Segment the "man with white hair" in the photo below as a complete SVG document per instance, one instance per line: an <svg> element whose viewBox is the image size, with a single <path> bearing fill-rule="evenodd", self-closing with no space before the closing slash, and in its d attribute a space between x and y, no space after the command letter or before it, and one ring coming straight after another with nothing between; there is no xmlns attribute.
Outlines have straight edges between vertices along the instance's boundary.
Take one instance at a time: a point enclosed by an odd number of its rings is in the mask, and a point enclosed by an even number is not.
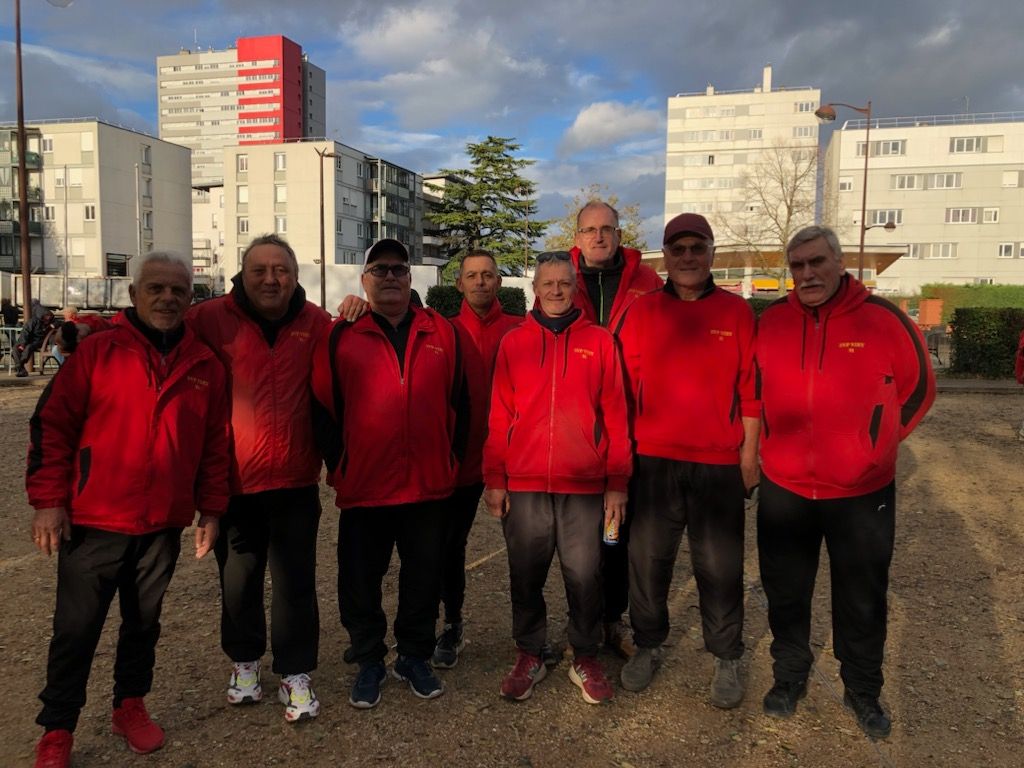
<svg viewBox="0 0 1024 768"><path fill-rule="evenodd" d="M62 768L69 765L74 731L85 700L89 672L112 599L117 592L122 616L114 663L112 728L135 753L149 753L164 745L164 731L150 719L143 699L151 689L162 601L179 555L182 531L200 511L195 536L196 558L204 557L217 539L218 519L227 506L228 430L224 367L183 322L192 294L190 266L177 254L155 252L142 258L129 291L133 306L117 316L110 331L87 338L43 391L31 420L26 486L30 503L36 510L31 527L34 544L47 556L58 551L57 592L42 709L36 721L47 730L37 747L36 768Z"/></svg>

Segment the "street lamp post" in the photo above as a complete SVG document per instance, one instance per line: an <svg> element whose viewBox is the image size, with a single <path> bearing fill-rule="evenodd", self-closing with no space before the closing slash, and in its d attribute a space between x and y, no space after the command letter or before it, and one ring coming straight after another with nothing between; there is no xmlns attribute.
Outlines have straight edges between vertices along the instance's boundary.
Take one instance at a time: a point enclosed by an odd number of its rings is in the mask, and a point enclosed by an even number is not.
<svg viewBox="0 0 1024 768"><path fill-rule="evenodd" d="M865 115L866 122L861 214L859 240L858 265L858 280L863 282L863 271L865 236L867 229L880 225L868 226L866 220L866 206L869 160L871 147L870 142L871 114L872 103L869 99L865 107L859 107L844 103L837 102L825 104L815 111L815 116L824 121L829 122L836 120L835 106L845 107Z"/></svg>
<svg viewBox="0 0 1024 768"><path fill-rule="evenodd" d="M337 157L337 154L324 149L314 148L319 157L319 179L320 183L319 192L319 209L320 213L319 232L320 256L319 260L320 276L320 307L326 311L326 285L325 232L325 202L324 179L324 159Z"/></svg>
<svg viewBox="0 0 1024 768"><path fill-rule="evenodd" d="M24 116L24 107L22 77L21 22L20 0L15 0L15 60L18 161L17 169L19 194L19 232L20 260L22 281L24 318L26 322L30 319L31 303L31 248L29 236L28 192L26 159L27 143Z"/></svg>

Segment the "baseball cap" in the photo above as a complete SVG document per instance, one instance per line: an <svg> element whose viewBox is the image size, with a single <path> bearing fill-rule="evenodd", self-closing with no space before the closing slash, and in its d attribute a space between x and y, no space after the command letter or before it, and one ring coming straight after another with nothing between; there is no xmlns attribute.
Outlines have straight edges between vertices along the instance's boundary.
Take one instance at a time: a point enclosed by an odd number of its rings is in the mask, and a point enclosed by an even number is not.
<svg viewBox="0 0 1024 768"><path fill-rule="evenodd" d="M369 265L383 255L388 254L399 256L402 260L408 263L410 260L408 251L405 245L396 239L388 238L383 238L374 243L365 251L364 258L364 264Z"/></svg>
<svg viewBox="0 0 1024 768"><path fill-rule="evenodd" d="M707 240L714 240L713 230L703 215L692 213L682 213L670 220L666 225L664 231L663 244L667 245L680 235L687 234L697 235Z"/></svg>

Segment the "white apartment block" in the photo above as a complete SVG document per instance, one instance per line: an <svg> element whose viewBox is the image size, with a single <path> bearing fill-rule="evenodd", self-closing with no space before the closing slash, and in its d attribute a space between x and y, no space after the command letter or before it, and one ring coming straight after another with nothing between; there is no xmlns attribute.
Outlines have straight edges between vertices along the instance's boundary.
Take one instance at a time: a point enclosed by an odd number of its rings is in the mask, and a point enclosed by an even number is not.
<svg viewBox="0 0 1024 768"><path fill-rule="evenodd" d="M306 137L323 137L326 131L325 72L308 61L300 45L280 35L237 39L235 46L224 50L181 50L178 54L157 57L158 124L160 138L192 148L192 178L194 186L201 187L223 184L223 149L230 146L279 142Z"/></svg>
<svg viewBox="0 0 1024 768"><path fill-rule="evenodd" d="M189 149L92 118L61 121L35 121L27 124L28 146L34 161L29 177L32 266L34 272L61 274L66 269L71 277L106 277L131 275L131 259L150 250L172 250L187 256L191 252L190 154ZM13 127L0 129L0 137L14 133ZM13 220L18 219L15 205Z"/></svg>
<svg viewBox="0 0 1024 768"><path fill-rule="evenodd" d="M230 279L240 269L241 255L254 236L276 232L286 238L296 252L301 276L318 268L320 256L320 197L322 188L324 211L324 252L326 265L361 264L365 249L379 237L393 237L407 244L414 264L422 262L422 179L417 174L333 141L312 140L231 147L224 150L224 185L198 194L192 233L198 251L209 247L215 284L230 289ZM329 153L322 160L319 152Z"/></svg>
<svg viewBox="0 0 1024 768"><path fill-rule="evenodd" d="M788 198L796 204L797 213L790 225L790 232L814 221L816 189L815 172L818 144L818 121L814 114L820 103L820 90L813 88L772 87L772 67L764 66L761 85L749 90L718 91L710 83L704 92L678 94L668 99L665 210L665 222L683 211L703 214L714 228L719 249L756 249L780 250L779 238L769 221ZM775 185L771 178L780 172L795 177L791 190Z"/></svg>
<svg viewBox="0 0 1024 768"><path fill-rule="evenodd" d="M928 283L1024 283L1024 112L872 119L868 160L866 249L875 246L898 246L905 254L876 277L878 291L911 295ZM845 243L857 243L861 218L866 122L862 119L848 121L832 135L825 157L825 222L838 228ZM892 221L897 226L891 233L878 226ZM847 253L848 269L858 254Z"/></svg>

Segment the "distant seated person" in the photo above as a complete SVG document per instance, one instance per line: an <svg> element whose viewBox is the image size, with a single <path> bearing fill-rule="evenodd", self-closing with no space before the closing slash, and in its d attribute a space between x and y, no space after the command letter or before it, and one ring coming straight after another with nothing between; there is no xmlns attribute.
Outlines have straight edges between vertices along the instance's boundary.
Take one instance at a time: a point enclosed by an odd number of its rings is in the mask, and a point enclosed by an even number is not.
<svg viewBox="0 0 1024 768"><path fill-rule="evenodd" d="M15 360L17 368L17 377L25 377L29 375L26 366L31 367L34 353L41 349L48 335L54 328L54 313L50 310L44 310L41 314L28 320L25 324L19 336L15 351Z"/></svg>
<svg viewBox="0 0 1024 768"><path fill-rule="evenodd" d="M11 300L7 298L3 298L0 302L0 314L2 314L2 325L5 327L17 327L20 316L20 313L17 307L12 304Z"/></svg>
<svg viewBox="0 0 1024 768"><path fill-rule="evenodd" d="M98 314L81 314L76 306L69 305L62 310L63 322L52 337L53 343L51 350L53 357L57 360L58 365L62 365L66 356L74 352L81 340L91 333L108 329L112 327L110 322Z"/></svg>

